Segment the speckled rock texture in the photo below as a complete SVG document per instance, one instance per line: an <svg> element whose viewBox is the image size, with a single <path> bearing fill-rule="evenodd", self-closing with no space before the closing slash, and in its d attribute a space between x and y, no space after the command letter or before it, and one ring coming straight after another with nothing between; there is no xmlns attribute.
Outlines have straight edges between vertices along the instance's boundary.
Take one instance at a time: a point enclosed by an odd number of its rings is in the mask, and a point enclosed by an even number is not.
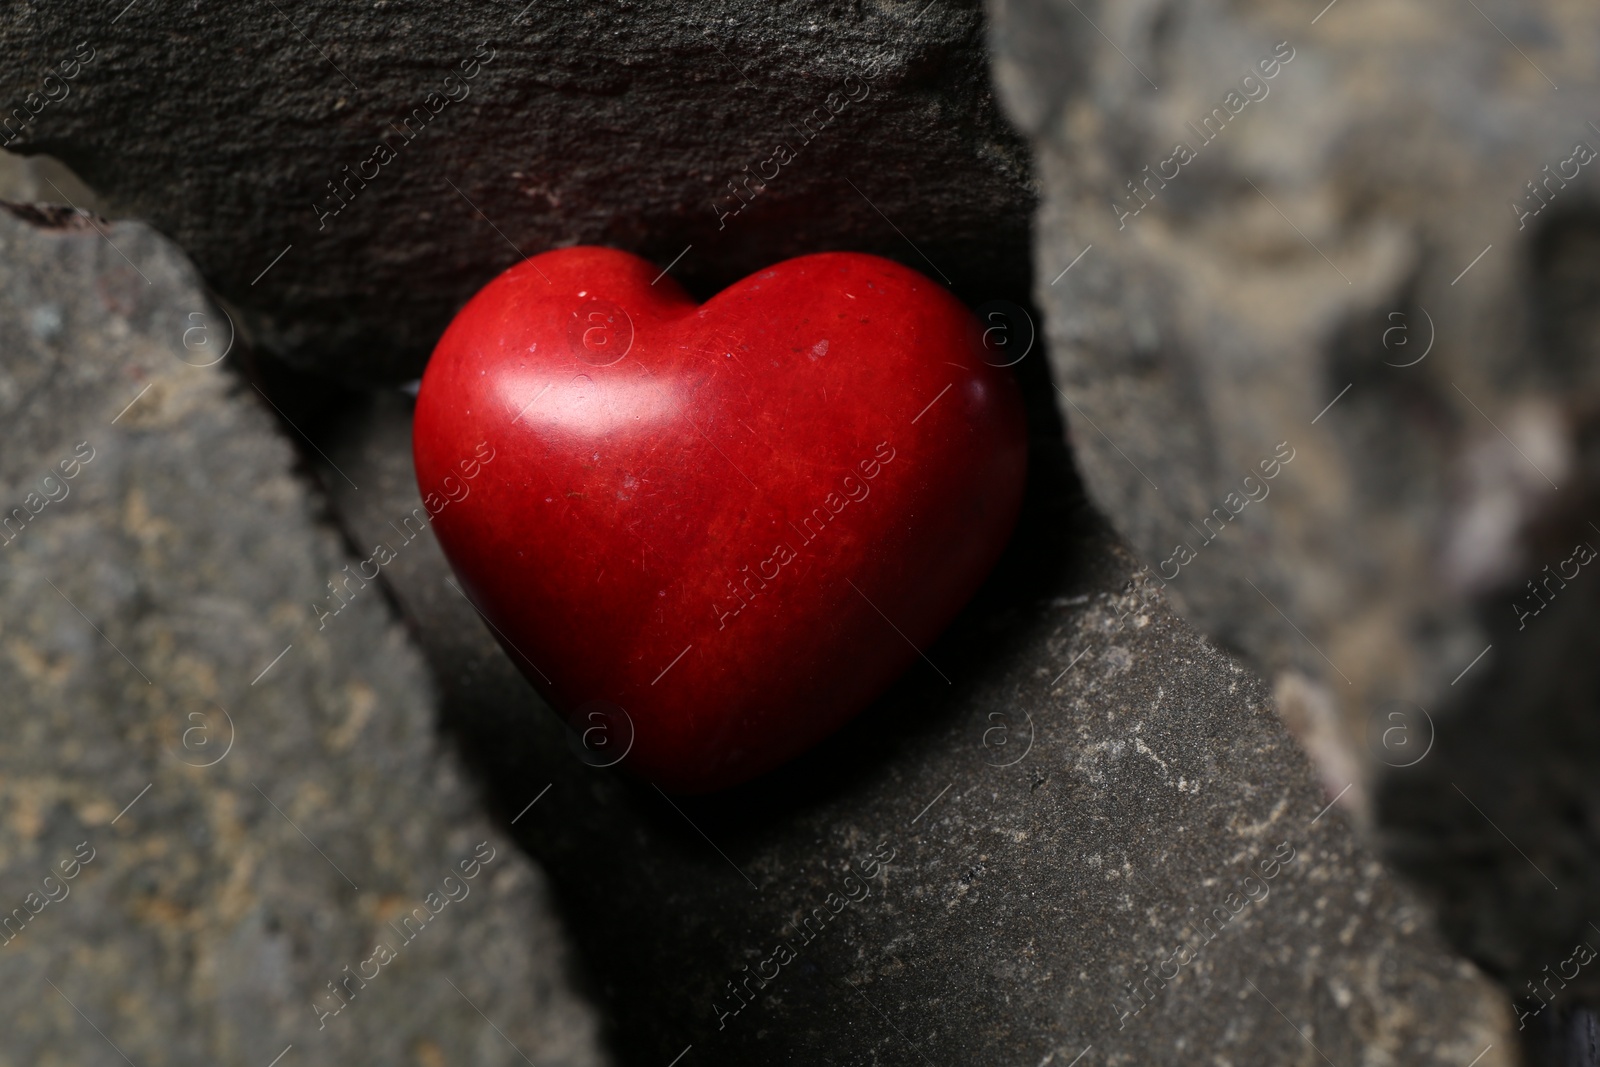
<svg viewBox="0 0 1600 1067"><path fill-rule="evenodd" d="M180 243L260 347L352 381L415 378L449 318L473 292L524 255L575 243L604 243L653 258L693 289L708 293L780 258L839 247L889 255L950 281L979 301L1026 283L1028 218L1033 202L1023 145L1000 115L988 82L979 3L897 0L689 3L573 0L415 5L318 2L215 7L169 0L140 0L125 10L31 5L0 23L0 103L24 113L0 134L6 149L58 155L126 215L145 219Z"/></svg>
<svg viewBox="0 0 1600 1067"><path fill-rule="evenodd" d="M438 675L444 715L518 839L544 864L603 999L623 1062L645 1065L852 1064L1306 1064L1375 1065L1506 1065L1518 1062L1504 995L1472 966L1446 952L1428 914L1357 839L1276 717L1262 683L1175 618L1156 587L1082 501L1055 423L1042 361L1021 363L1035 431L1029 501L1010 555L956 626L866 715L797 763L731 793L674 799L607 768L610 738L583 748L523 681L453 582L430 531L413 535L382 570ZM409 400L393 393L330 424L323 478L354 546L398 545L407 518L421 512L409 462Z"/></svg>
<svg viewBox="0 0 1600 1067"><path fill-rule="evenodd" d="M1600 659L1592 653L1600 611L1600 579L1588 565L1600 544L1600 369L1596 308L1600 306L1600 8L1552 0L1439 7L1430 3L994 0L995 79L1010 115L1032 141L1041 188L1035 285L1073 443L1091 494L1192 624L1270 678L1280 711L1316 760L1327 792L1369 825L1389 857L1427 890L1452 941L1522 996L1521 1008L1600 1001L1600 970L1568 963L1600 914Z"/></svg>
<svg viewBox="0 0 1600 1067"><path fill-rule="evenodd" d="M24 209L0 209L0 499L5 509L0 541L0 983L0 1065L192 1065L411 1064L602 1064L594 1014L573 991L544 877L480 813L475 794L435 741L430 684L421 661L375 592L319 631L308 606L349 561L257 392L228 371L231 328L181 254L147 227Z"/></svg>

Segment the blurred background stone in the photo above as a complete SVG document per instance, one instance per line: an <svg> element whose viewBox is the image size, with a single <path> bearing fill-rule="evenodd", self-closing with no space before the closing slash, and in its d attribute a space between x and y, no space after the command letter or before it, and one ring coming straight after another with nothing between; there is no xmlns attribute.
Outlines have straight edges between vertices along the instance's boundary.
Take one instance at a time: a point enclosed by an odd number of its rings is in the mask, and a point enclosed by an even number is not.
<svg viewBox="0 0 1600 1067"><path fill-rule="evenodd" d="M0 136L9 150L57 156L128 215L148 220L183 246L259 348L352 381L415 378L450 316L472 293L523 255L581 242L612 245L650 257L704 295L780 258L838 247L885 254L946 278L976 300L1027 288L1027 224L1032 203L1025 151L992 102L978 3L875 2L842 8L799 0L718 4L548 2L394 6L329 2L214 8L166 0L142 0L122 11L36 7L0 27L0 98L4 114L35 100ZM57 101L41 102L43 78L66 63L77 75L49 86Z"/></svg>
<svg viewBox="0 0 1600 1067"><path fill-rule="evenodd" d="M995 76L1010 115L1032 141L1041 188L1035 285L1076 451L1092 497L1154 571L1186 618L1271 679L1279 709L1319 765L1325 789L1373 829L1389 857L1426 889L1454 943L1524 997L1523 1009L1600 1002L1600 967L1565 974L1534 1000L1527 986L1561 967L1600 916L1600 659L1594 656L1600 580L1574 558L1574 545L1600 546L1597 324L1600 290L1600 169L1594 165L1600 110L1600 10L1555 0L1449 8L1417 2L1336 4L994 0ZM1258 467L1282 447L1295 457L1269 484Z"/></svg>
<svg viewBox="0 0 1600 1067"><path fill-rule="evenodd" d="M29 209L0 209L0 420L0 501L6 509L0 567L0 687L8 697L0 734L0 951L0 1064L250 1065L486 1063L603 1064L594 1014L574 987L543 875L480 812L475 793L434 739L430 680L376 589L318 630L310 606L349 562L255 390L227 371L232 330L183 255L147 227ZM495 852L457 904L427 900L450 871L483 843ZM328 983L345 980L349 1004L319 1024L315 1003L338 1007ZM407 943L392 928L419 906L428 919ZM379 969L368 962L381 938L398 956Z"/></svg>
<svg viewBox="0 0 1600 1067"><path fill-rule="evenodd" d="M1427 912L1381 868L1322 794L1305 759L1278 722L1262 683L1179 621L1081 496L1050 403L1041 359L1021 363L1035 435L1026 515L1005 561L971 607L919 665L858 721L796 763L735 791L680 799L576 758L582 749L525 682L453 581L430 528L382 571L437 674L444 717L513 833L546 868L614 1027L619 1058L630 1065L863 1064L886 1062L1068 1064L1092 1045L1082 1064L1321 1062L1317 1049L1338 1064L1515 1064L1515 1043L1502 993L1441 943ZM353 546L368 554L421 509L410 464L410 400L395 392L343 413L319 440L324 481ZM1293 853L1260 903L1249 905L1168 984L1148 976L1200 935L1190 931L1281 845ZM1148 980L1149 1005L1136 1013L1127 987Z"/></svg>

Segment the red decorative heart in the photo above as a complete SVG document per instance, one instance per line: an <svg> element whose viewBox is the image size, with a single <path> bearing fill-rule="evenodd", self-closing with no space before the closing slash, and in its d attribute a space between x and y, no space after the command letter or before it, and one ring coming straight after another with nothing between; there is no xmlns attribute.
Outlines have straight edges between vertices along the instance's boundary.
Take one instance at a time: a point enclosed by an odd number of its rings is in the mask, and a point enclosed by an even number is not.
<svg viewBox="0 0 1600 1067"><path fill-rule="evenodd" d="M888 260L862 254L826 253L791 259L743 280L701 306L641 257L601 248L577 247L541 254L499 275L460 312L441 339L423 378L414 417L414 467L440 543L466 590L530 681L597 752L628 753L622 765L670 790L699 793L737 784L794 757L857 714L927 648L977 588L1003 548L1020 508L1027 441L1019 392L1009 373L987 363L978 322L954 297L924 276Z"/></svg>

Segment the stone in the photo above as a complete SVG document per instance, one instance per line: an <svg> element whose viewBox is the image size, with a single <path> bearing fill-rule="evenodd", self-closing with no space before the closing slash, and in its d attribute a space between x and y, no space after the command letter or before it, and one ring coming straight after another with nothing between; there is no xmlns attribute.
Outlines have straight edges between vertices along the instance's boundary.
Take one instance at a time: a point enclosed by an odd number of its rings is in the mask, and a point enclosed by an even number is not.
<svg viewBox="0 0 1600 1067"><path fill-rule="evenodd" d="M104 216L113 214L103 200L85 186L78 177L52 157L41 155L27 157L0 150L0 200L14 204L48 204L74 206L78 209Z"/></svg>
<svg viewBox="0 0 1600 1067"><path fill-rule="evenodd" d="M1159 589L1082 500L1053 414L1042 360L1020 363L1035 426L1029 497L1013 548L973 605L881 702L818 749L751 785L701 798L672 798L612 768L622 737L578 738L537 698L453 580L422 510L410 463L410 398L389 391L329 422L317 445L333 509L359 552L393 551L382 573L436 673L444 716L503 821L549 873L592 974L623 1062L693 1065L929 1063L1124 1064L1321 1062L1313 1046L1338 1064L1508 1065L1517 1062L1504 995L1475 968L1446 949L1423 902L1384 869L1322 792L1310 765L1280 723L1264 683L1175 617ZM1127 989L1148 979L1146 1007Z"/></svg>
<svg viewBox="0 0 1600 1067"><path fill-rule="evenodd" d="M595 1013L578 993L546 878L481 812L476 793L434 733L432 690L423 664L375 590L320 629L309 606L351 562L268 407L231 368L240 356L230 324L184 256L148 226L18 206L0 209L0 332L8 341L0 373L0 503L0 686L8 696L0 741L0 1011L9 1022L0 1041L0 1063L331 1064L604 1064ZM378 941L391 943L395 959L377 959Z"/></svg>
<svg viewBox="0 0 1600 1067"><path fill-rule="evenodd" d="M635 5L602 11L579 2L354 7L334 1L227 9L163 6L145 0L118 11L34 9L0 30L0 145L58 157L125 215L146 220L179 243L258 347L331 376L362 382L414 379L450 317L476 290L523 255L577 243L606 244L652 258L702 296L789 255L840 248L885 254L950 282L977 301L1026 286L1027 219L1033 203L1025 150L996 108L983 55L980 8L902 0L863 8L849 19L805 1Z"/></svg>
<svg viewBox="0 0 1600 1067"><path fill-rule="evenodd" d="M1279 710L1316 761L1325 786L1425 893L1453 944L1520 996L1519 1011L1600 1003L1600 969L1567 975L1536 998L1530 986L1569 959L1600 911L1596 704L1600 584L1582 560L1600 545L1596 322L1599 73L1589 53L1564 46L1600 33L1600 11L1551 1L1457 12L1407 0L1383 7L1268 2L1233 8L1192 0L1164 5L994 0L995 77L1008 113L1030 140L1040 181L1035 289L1073 443L1091 495L1191 623L1270 680Z"/></svg>

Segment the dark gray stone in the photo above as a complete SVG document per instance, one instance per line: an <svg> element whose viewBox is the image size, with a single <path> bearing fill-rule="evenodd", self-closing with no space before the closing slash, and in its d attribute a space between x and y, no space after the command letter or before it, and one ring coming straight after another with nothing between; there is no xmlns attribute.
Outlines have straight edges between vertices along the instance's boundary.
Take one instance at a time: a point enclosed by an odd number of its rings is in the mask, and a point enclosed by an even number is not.
<svg viewBox="0 0 1600 1067"><path fill-rule="evenodd" d="M718 4L549 1L395 6L327 2L215 8L169 0L140 0L125 11L35 7L0 29L0 122L25 107L0 138L12 151L53 153L126 214L147 220L180 243L261 347L346 379L415 378L449 318L474 291L522 255L580 242L613 245L653 258L696 291L711 291L784 257L838 247L891 255L981 298L1026 286L1027 219L1032 203L1025 152L994 106L981 47L980 5L966 2L843 4L796 0ZM773 176L738 215L722 220L714 202L747 167ZM25 104L62 62L76 75L49 87L61 99L28 116ZM485 41L490 45L471 82L444 83ZM798 153L790 164L762 166L781 142ZM396 158L363 167L386 137ZM826 103L832 93L857 95L830 118ZM327 186L345 180L355 174L341 200Z"/></svg>
<svg viewBox="0 0 1600 1067"><path fill-rule="evenodd" d="M1032 140L1041 187L1035 286L1076 452L1092 497L1154 571L1187 620L1271 679L1278 708L1319 765L1323 781L1427 893L1453 942L1519 994L1572 958L1577 941L1600 945L1600 777L1600 660L1592 652L1600 611L1600 577L1573 561L1539 600L1526 584L1561 569L1581 541L1600 548L1600 350L1596 349L1600 264L1600 76L1579 42L1600 32L1594 6L1483 3L1458 11L1425 4L1136 3L998 0L992 5L996 78L1011 116ZM1600 968L1581 968L1573 988L1551 984L1558 1006L1600 1002ZM1244 480L1282 444L1296 456L1271 484Z"/></svg>
<svg viewBox="0 0 1600 1067"><path fill-rule="evenodd" d="M1 1063L33 1064L189 1064L306 1064L493 1063L600 1064L594 1014L570 986L562 931L550 912L545 878L488 821L433 733L431 688L422 663L376 593L318 631L308 605L348 560L254 389L227 371L230 328L185 258L148 227L30 209L0 209L0 422L0 505L6 509L0 559L0 692L0 915ZM313 1004L387 938L397 954L320 1030ZM496 852L454 904L426 898L481 841ZM429 918L406 942L388 926L418 905Z"/></svg>
<svg viewBox="0 0 1600 1067"><path fill-rule="evenodd" d="M392 393L339 420L324 451L362 490L323 466L336 511L360 551L399 546L383 572L435 669L449 723L521 842L543 862L602 995L623 1062L651 1065L871 1063L1071 1064L1117 1064L1322 1062L1310 1044L1339 1064L1511 1065L1508 1010L1496 986L1444 949L1427 912L1385 872L1324 797L1257 679L1181 623L1082 499L1047 404L1038 409L1030 495L1013 549L977 600L928 655L952 684L920 665L853 725L788 767L729 793L684 800L578 760L564 728L517 673L451 580L431 530L402 545L396 527L420 505L409 461L410 401ZM1205 941L1191 930L1284 842L1296 857L1263 885L1268 893ZM1173 956L1183 940L1203 947L1139 1013L1121 1018L1125 988ZM728 982L778 972L737 1015ZM1038 360L1022 364L1035 403L1044 397Z"/></svg>

